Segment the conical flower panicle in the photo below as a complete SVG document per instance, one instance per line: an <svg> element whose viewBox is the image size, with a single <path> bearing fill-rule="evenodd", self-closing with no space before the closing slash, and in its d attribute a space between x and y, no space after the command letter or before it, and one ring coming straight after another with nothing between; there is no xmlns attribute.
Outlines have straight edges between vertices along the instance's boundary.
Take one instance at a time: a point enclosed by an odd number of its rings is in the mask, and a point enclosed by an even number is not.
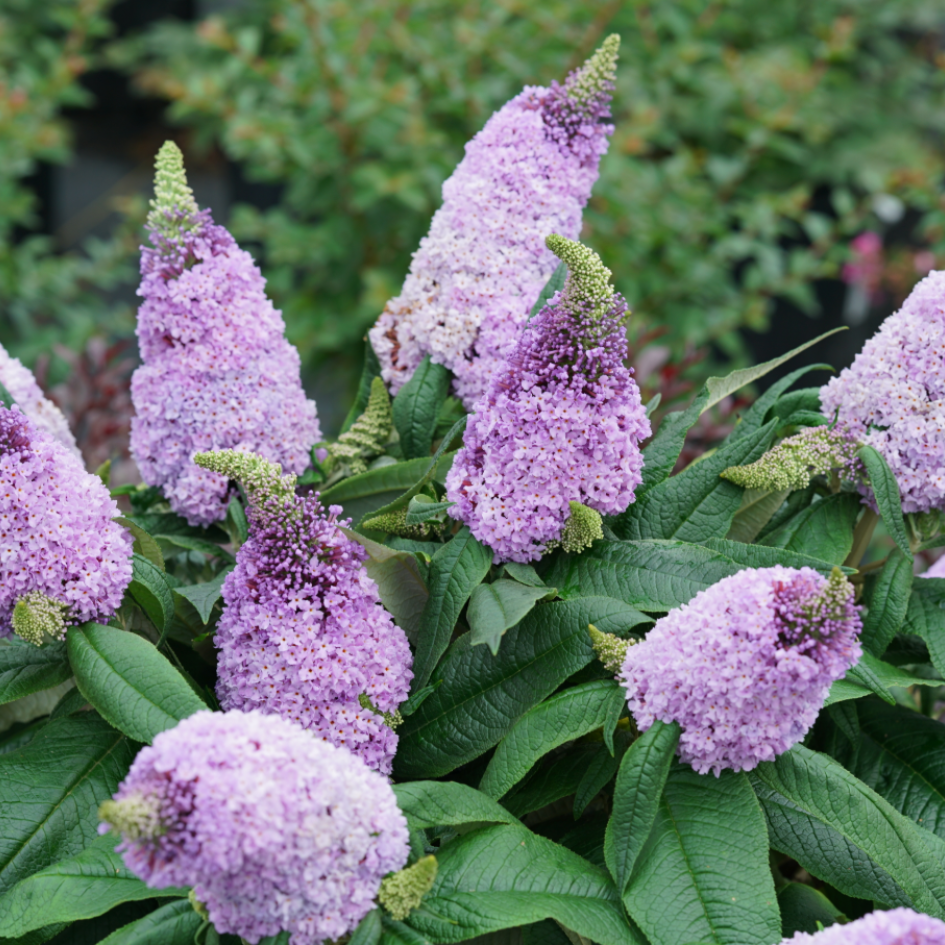
<svg viewBox="0 0 945 945"><path fill-rule="evenodd" d="M121 513L100 479L83 468L78 459L50 434L30 421L17 405L10 409L0 405L0 562L0 636L8 636L16 626L33 642L41 643L46 635L61 638L67 625L94 620L105 622L113 615L132 576L130 534L112 519Z"/></svg>
<svg viewBox="0 0 945 945"><path fill-rule="evenodd" d="M193 898L202 905L218 932L238 935L251 942L289 930L293 945L318 945L326 939L335 940L353 930L374 904L383 876L404 866L408 853L408 827L387 779L372 771L350 753L322 742L289 721L258 712L204 712L195 714L155 737L153 745L140 751L115 796L100 807L103 833L111 827L124 835L119 849L128 868L153 888L193 886Z"/></svg>
<svg viewBox="0 0 945 945"><path fill-rule="evenodd" d="M466 146L466 155L443 187L443 203L415 255L401 294L389 302L369 337L381 363L383 378L395 395L427 354L454 372L454 391L468 409L482 396L519 334L532 307L558 262L543 240L553 231L577 239L582 215L614 126L607 123L620 37L613 36L561 86L527 88L491 117L482 131Z"/></svg>
<svg viewBox="0 0 945 945"><path fill-rule="evenodd" d="M898 481L904 512L924 512L934 509L945 509L945 298L945 271L934 271L917 284L899 311L887 318L850 365L821 389L821 400L825 416L837 416L839 425L860 441L874 447L883 455ZM871 501L871 490L865 485L861 490Z"/></svg>
<svg viewBox="0 0 945 945"><path fill-rule="evenodd" d="M367 553L341 531L337 517L341 507L331 506L326 513L316 494L302 497L294 495L295 476L280 477L278 467L250 454L226 451L196 456L196 462L230 479L239 478L249 497L249 538L237 552L237 566L223 584L224 609L214 636L219 653L217 695L224 709L258 709L294 720L319 737L356 753L371 767L389 774L398 738L385 721L409 695L412 658L405 635L380 604L377 588L362 566ZM369 709L360 704L362 695L369 699Z"/></svg>
<svg viewBox="0 0 945 945"><path fill-rule="evenodd" d="M226 229L213 223L208 210L199 211L187 184L179 151L169 142L158 154L156 191L148 226L154 248L143 248L137 333L143 362L132 378L132 396L137 415L132 422L131 449L145 482L161 487L172 508L193 524L205 525L224 518L231 491L225 478L193 464L193 453L226 447L252 450L282 464L288 472L301 473L309 463L309 449L321 436L314 402L307 399L300 384L298 351L284 338L284 322L265 294L265 281L249 254L239 248Z"/></svg>
<svg viewBox="0 0 945 945"><path fill-rule="evenodd" d="M877 910L847 924L837 923L814 933L798 932L793 937L783 939L781 945L945 945L945 922L905 907L886 910Z"/></svg>
<svg viewBox="0 0 945 945"><path fill-rule="evenodd" d="M81 461L81 455L65 417L56 405L46 398L30 370L17 359L10 356L8 352L0 344L0 383L7 391L15 403L35 426L45 431Z"/></svg>
<svg viewBox="0 0 945 945"><path fill-rule="evenodd" d="M660 618L642 642L628 649L620 678L626 688L630 709L641 732L658 720L678 722L682 729L679 758L700 772L747 771L791 748L804 737L819 713L831 684L860 659L861 618L853 601L853 588L837 568L829 579L808 568L779 567L746 569L713 585L685 605Z"/></svg>
<svg viewBox="0 0 945 945"><path fill-rule="evenodd" d="M567 537L569 548L585 547L595 534L587 513L616 514L625 510L634 499L643 464L639 444L651 431L631 370L623 365L628 352L623 323L628 306L609 284L610 273L592 250L554 235L547 243L570 267L564 289L526 326L503 371L495 376L468 423L463 445L447 477L447 499L456 503L448 513L466 523L477 538L493 550L496 562L536 560ZM566 529L576 505L583 527ZM580 532L585 541L571 543Z"/></svg>

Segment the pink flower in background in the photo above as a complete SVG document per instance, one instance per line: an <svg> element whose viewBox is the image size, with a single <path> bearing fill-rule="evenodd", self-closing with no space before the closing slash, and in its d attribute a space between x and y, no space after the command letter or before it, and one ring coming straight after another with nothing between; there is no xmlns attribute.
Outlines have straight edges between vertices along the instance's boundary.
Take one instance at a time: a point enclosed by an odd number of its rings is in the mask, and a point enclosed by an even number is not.
<svg viewBox="0 0 945 945"><path fill-rule="evenodd" d="M871 301L878 301L881 297L881 286L884 264L883 242L879 233L867 231L854 238L849 245L855 259L844 264L842 271L842 277L845 282L862 287Z"/></svg>
<svg viewBox="0 0 945 945"><path fill-rule="evenodd" d="M782 941L781 945L945 945L945 924L940 920L907 908L899 908L886 911L878 910L848 924L835 924L815 933L800 932Z"/></svg>

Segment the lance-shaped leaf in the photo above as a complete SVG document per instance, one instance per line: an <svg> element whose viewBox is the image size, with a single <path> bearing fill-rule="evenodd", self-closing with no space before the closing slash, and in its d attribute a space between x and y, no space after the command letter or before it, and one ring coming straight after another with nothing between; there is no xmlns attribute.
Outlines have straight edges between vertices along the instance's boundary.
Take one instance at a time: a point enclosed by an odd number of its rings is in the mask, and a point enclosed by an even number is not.
<svg viewBox="0 0 945 945"><path fill-rule="evenodd" d="M890 554L885 565L869 587L868 610L861 634L861 642L865 649L880 658L901 628L908 610L913 581L913 562L896 547Z"/></svg>
<svg viewBox="0 0 945 945"><path fill-rule="evenodd" d="M194 606L202 621L206 625L211 615L213 608L217 601L221 599L223 583L233 567L228 567L211 580L203 583L191 585L184 585L174 589L173 593L186 599Z"/></svg>
<svg viewBox="0 0 945 945"><path fill-rule="evenodd" d="M439 413L448 393L451 377L450 371L443 365L433 363L427 354L407 382L399 391L394 399L392 406L394 425L400 435L400 442L406 458L423 457L429 456Z"/></svg>
<svg viewBox="0 0 945 945"><path fill-rule="evenodd" d="M945 578L924 578L914 583L903 627L904 632L920 636L927 644L933 664L940 674L945 675Z"/></svg>
<svg viewBox="0 0 945 945"><path fill-rule="evenodd" d="M374 378L380 376L381 372L380 363L370 341L366 339L365 346L363 367L354 401L341 426L340 433L345 433L364 412L368 403Z"/></svg>
<svg viewBox="0 0 945 945"><path fill-rule="evenodd" d="M174 606L172 592L165 573L150 561L138 554L133 554L133 576L128 591L157 629L163 633L169 629L174 615Z"/></svg>
<svg viewBox="0 0 945 945"><path fill-rule="evenodd" d="M849 671L844 678L834 682L824 704L828 706L847 700L861 698L873 693L892 705L895 700L888 690L903 689L913 686L938 686L943 684L942 680L916 676L876 658L865 652L856 667Z"/></svg>
<svg viewBox="0 0 945 945"><path fill-rule="evenodd" d="M64 644L53 643L38 647L16 638L5 645L0 645L0 704L4 704L30 694L48 689L65 682L72 674Z"/></svg>
<svg viewBox="0 0 945 945"><path fill-rule="evenodd" d="M534 587L525 585L514 580L500 579L490 584L480 584L473 591L469 601L466 618L470 628L472 645L488 644L493 654L497 653L503 633L514 626L529 613L538 601L547 596L550 590L547 586Z"/></svg>
<svg viewBox="0 0 945 945"><path fill-rule="evenodd" d="M457 826L472 823L513 823L516 819L493 798L467 785L454 782L428 781L413 781L394 785L398 806L413 827Z"/></svg>
<svg viewBox="0 0 945 945"><path fill-rule="evenodd" d="M567 276L567 267L565 263L560 262L542 289L536 301L530 310L529 319L534 318L556 293L563 289Z"/></svg>
<svg viewBox="0 0 945 945"><path fill-rule="evenodd" d="M746 544L736 541L714 538L703 543L705 547L719 552L745 568L765 568L777 565L795 568L809 567L829 577L836 564L796 551L790 551L782 548L753 544ZM840 567L844 573L850 575L855 574L857 569Z"/></svg>
<svg viewBox="0 0 945 945"><path fill-rule="evenodd" d="M775 531L765 534L760 540L760 544L810 555L819 559L838 564L845 560L852 546L854 525L862 507L859 496L849 493L838 493L815 502L795 515Z"/></svg>
<svg viewBox="0 0 945 945"><path fill-rule="evenodd" d="M907 534L902 511L899 487L895 476L882 454L872 447L864 444L856 453L866 467L876 504L887 530L904 556L911 562L913 557Z"/></svg>
<svg viewBox="0 0 945 945"><path fill-rule="evenodd" d="M204 920L198 915L188 899L174 901L163 906L145 916L118 929L101 941L98 945L193 945L196 934Z"/></svg>

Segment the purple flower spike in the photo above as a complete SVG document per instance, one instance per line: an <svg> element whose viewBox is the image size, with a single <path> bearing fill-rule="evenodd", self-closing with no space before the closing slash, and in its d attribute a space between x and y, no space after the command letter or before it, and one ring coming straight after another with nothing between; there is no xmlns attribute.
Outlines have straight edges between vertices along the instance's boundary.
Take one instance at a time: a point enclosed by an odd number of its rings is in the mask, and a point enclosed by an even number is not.
<svg viewBox="0 0 945 945"><path fill-rule="evenodd" d="M374 905L383 876L404 866L408 852L408 828L387 779L369 769L352 754L318 740L292 722L259 712L212 713L204 710L155 737L153 745L140 751L113 799L101 805L102 833L112 826L123 834L120 850L127 866L151 887L190 886L218 932L240 935L250 944L286 929L293 945L316 945L348 934Z"/></svg>
<svg viewBox="0 0 945 945"><path fill-rule="evenodd" d="M558 264L543 242L552 232L576 239L580 233L582 212L598 174L599 159L606 151L613 126L608 123L620 37L614 35L562 85L528 87L490 118L484 129L466 146L466 155L443 187L443 204L415 255L401 294L389 302L369 337L381 363L383 376L393 395L408 380L425 355L454 372L454 391L469 410L484 393L492 376L501 368L543 286Z"/></svg>
<svg viewBox="0 0 945 945"><path fill-rule="evenodd" d="M199 464L243 483L250 501L250 536L238 551L236 568L223 583L224 610L214 637L219 650L217 695L224 709L259 709L291 719L323 739L357 753L370 767L389 774L398 739L390 724L397 722L396 709L408 697L412 659L406 636L380 604L377 588L362 566L367 553L339 529L337 505L325 512L316 495L295 497L293 476L280 477L280 469L251 454L225 451L197 456Z"/></svg>
<svg viewBox="0 0 945 945"><path fill-rule="evenodd" d="M835 924L815 933L798 932L791 938L784 938L781 945L852 945L945 945L945 922L927 915L918 913L908 908L897 908L887 911L876 911L848 924Z"/></svg>
<svg viewBox="0 0 945 945"><path fill-rule="evenodd" d="M301 386L299 353L284 339L284 320L265 295L265 281L249 254L239 248L225 228L213 224L208 210L199 211L187 184L179 150L170 141L163 146L157 158L156 198L148 222L154 249L142 248L138 335L143 363L132 378L132 395L137 415L132 421L131 448L145 482L161 487L172 508L192 524L206 525L224 518L232 491L225 478L193 464L193 453L222 448L250 449L281 464L288 472L301 473L309 463L309 449L321 436L314 402L307 399Z"/></svg>
<svg viewBox="0 0 945 945"><path fill-rule="evenodd" d="M858 636L863 625L853 599L853 588L837 568L828 580L810 568L795 569L779 566L762 569L747 569L720 581L656 622L643 641L628 648L621 676L637 726L645 731L657 720L680 723L679 757L700 773L751 770L761 761L770 761L802 739L817 717L831 684L861 657Z"/></svg>
<svg viewBox="0 0 945 945"><path fill-rule="evenodd" d="M639 444L651 431L631 369L624 366L628 348L622 322L628 311L625 301L610 287L610 274L597 255L580 244L552 235L547 243L568 265L570 272L564 288L526 327L504 370L494 376L467 427L463 445L447 478L447 497L456 504L449 513L465 522L478 539L493 549L495 562L538 560L543 553L564 540L574 501L600 514L619 514L632 503L643 465Z"/></svg>

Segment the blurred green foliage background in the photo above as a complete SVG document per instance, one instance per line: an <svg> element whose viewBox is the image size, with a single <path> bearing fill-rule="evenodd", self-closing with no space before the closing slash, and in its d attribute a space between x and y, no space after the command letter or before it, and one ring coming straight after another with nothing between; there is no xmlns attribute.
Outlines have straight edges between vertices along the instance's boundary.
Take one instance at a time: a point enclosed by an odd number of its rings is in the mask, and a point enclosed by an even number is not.
<svg viewBox="0 0 945 945"><path fill-rule="evenodd" d="M39 162L70 162L69 124L62 111L92 105L82 76L106 67L126 73L140 94L167 102L165 119L189 154L215 153L239 163L245 178L282 185L275 206L234 205L228 222L236 237L255 252L309 370L326 360L356 364L364 332L398 288L465 142L522 86L559 80L612 31L624 40L614 110L617 129L587 214L584 237L602 254L637 314L636 330L664 325L676 349L713 342L719 352L738 357L745 351L740 327L765 330L776 298L815 316L819 281L838 276L853 235L885 226L876 216L877 200L896 198L909 208L907 238L945 259L942 132L945 128L945 13L939 0L662 0L658 3L506 0L247 0L191 21L164 19L128 36L112 35L109 0L2 0L0 27L0 340L31 361L55 339L77 349L93 333L130 333L134 309L116 287L134 282L143 199L124 201L125 222L113 233L65 254L42 232L30 184Z"/></svg>

